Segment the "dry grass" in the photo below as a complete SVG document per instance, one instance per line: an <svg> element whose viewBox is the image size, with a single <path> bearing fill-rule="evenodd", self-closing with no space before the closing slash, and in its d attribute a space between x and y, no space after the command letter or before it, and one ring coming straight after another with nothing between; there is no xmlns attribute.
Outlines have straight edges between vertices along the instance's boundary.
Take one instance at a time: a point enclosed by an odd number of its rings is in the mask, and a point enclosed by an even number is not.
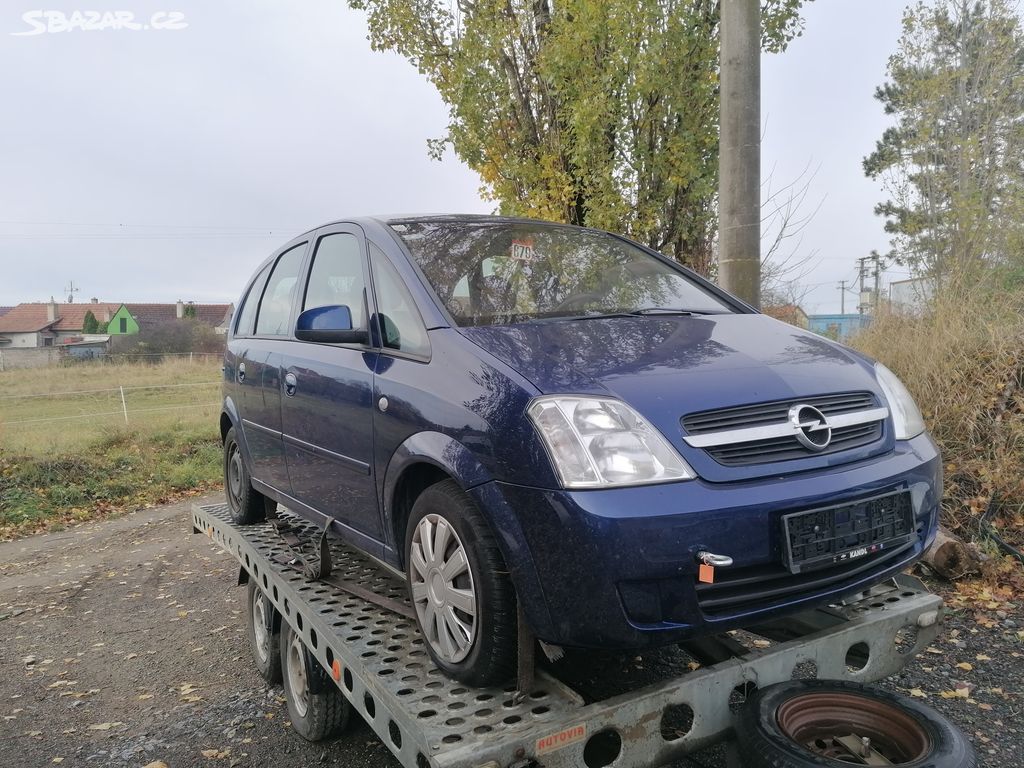
<svg viewBox="0 0 1024 768"><path fill-rule="evenodd" d="M202 362L172 361L155 365L141 364L84 364L74 366L0 372L0 452L39 456L84 450L91 444L125 428L145 435L182 427L215 430L220 394L220 362ZM129 420L125 423L120 387L124 388Z"/></svg>
<svg viewBox="0 0 1024 768"><path fill-rule="evenodd" d="M913 393L942 452L946 469L945 524L967 538L976 538L980 519L995 494L998 500L996 524L1018 542L1024 534L1024 330L1024 292L992 291L977 288L942 297L927 315L919 317L892 315L877 317L871 328L855 338L853 345L884 363L899 375Z"/></svg>

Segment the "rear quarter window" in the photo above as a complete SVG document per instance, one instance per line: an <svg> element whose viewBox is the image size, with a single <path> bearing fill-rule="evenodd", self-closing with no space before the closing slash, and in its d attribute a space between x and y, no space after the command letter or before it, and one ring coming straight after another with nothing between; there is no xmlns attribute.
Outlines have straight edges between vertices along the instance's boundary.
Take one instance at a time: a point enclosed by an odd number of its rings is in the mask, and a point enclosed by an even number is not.
<svg viewBox="0 0 1024 768"><path fill-rule="evenodd" d="M238 336L245 336L252 335L257 308L272 265L267 265L261 270L253 281L242 303L234 333Z"/></svg>

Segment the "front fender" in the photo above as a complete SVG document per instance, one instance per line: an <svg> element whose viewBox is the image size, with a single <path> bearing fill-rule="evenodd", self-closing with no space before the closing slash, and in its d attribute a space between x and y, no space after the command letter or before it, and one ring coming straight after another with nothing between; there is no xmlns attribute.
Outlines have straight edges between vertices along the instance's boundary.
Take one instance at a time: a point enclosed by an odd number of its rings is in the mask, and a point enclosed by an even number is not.
<svg viewBox="0 0 1024 768"><path fill-rule="evenodd" d="M449 436L439 432L423 431L410 436L396 449L389 462L385 472L381 493L386 518L391 521L394 493L399 479L407 468L417 463L428 463L437 467L457 481L464 491L490 481L494 478L466 446Z"/></svg>
<svg viewBox="0 0 1024 768"><path fill-rule="evenodd" d="M550 636L551 621L532 555L529 550L517 511L508 504L491 474L465 445L442 433L426 431L411 436L395 451L386 469L381 492L388 529L392 528L394 492L404 471L415 464L427 463L435 466L450 476L470 495L494 532L527 620L534 632L541 637Z"/></svg>

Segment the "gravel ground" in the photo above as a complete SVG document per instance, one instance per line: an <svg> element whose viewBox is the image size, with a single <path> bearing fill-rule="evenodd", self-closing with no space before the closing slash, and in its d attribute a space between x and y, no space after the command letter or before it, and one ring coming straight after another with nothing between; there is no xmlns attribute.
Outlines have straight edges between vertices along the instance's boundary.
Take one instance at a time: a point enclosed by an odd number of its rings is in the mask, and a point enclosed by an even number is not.
<svg viewBox="0 0 1024 768"><path fill-rule="evenodd" d="M169 766L344 766L348 768L381 768L399 765L359 718L341 738L323 745L309 745L290 730L281 689L267 689L253 668L244 636L244 590L236 587L236 561L220 553L204 536L191 536L187 504L177 504L0 546L0 766ZM938 641L885 686L922 699L947 715L969 735L985 766L1021 766L1024 749L1024 632L1021 610L1000 602L997 611L953 610ZM634 657L601 656L590 661L602 673L635 665ZM710 750L676 766L723 766L720 752ZM657 655L642 663L658 666Z"/></svg>

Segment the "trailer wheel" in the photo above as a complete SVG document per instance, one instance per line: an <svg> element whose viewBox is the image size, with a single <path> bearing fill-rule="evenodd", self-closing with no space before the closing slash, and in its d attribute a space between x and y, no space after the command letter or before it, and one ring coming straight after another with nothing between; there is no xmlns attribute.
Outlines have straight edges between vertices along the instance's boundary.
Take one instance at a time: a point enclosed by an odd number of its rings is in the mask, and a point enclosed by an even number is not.
<svg viewBox="0 0 1024 768"><path fill-rule="evenodd" d="M285 624L282 630L280 648L283 673L283 686L285 691L288 711L292 726L298 734L308 741L315 742L329 738L344 729L348 724L351 708L348 701L320 664L310 657L300 636L294 633L290 625Z"/></svg>
<svg viewBox="0 0 1024 768"><path fill-rule="evenodd" d="M280 644L280 619L272 604L252 578L248 586L248 637L255 664L262 677L270 684L281 684L282 674Z"/></svg>
<svg viewBox="0 0 1024 768"><path fill-rule="evenodd" d="M503 682L513 675L516 655L516 612L514 591L506 566L491 529L473 502L453 480L445 480L426 489L417 499L412 508L406 534L406 571L412 599L427 649L434 663L449 676L471 686L487 686Z"/></svg>
<svg viewBox="0 0 1024 768"><path fill-rule="evenodd" d="M740 711L736 725L736 734L742 765L752 768L785 768L832 767L849 764L890 765L906 768L976 768L977 760L973 748L960 731L936 711L913 700L882 690L850 682L822 680L796 680L769 686L756 692Z"/></svg>
<svg viewBox="0 0 1024 768"><path fill-rule="evenodd" d="M263 495L252 487L250 475L237 440L235 428L231 427L226 434L224 444L224 479L225 493L232 519L239 524L251 524L264 520L267 501Z"/></svg>

